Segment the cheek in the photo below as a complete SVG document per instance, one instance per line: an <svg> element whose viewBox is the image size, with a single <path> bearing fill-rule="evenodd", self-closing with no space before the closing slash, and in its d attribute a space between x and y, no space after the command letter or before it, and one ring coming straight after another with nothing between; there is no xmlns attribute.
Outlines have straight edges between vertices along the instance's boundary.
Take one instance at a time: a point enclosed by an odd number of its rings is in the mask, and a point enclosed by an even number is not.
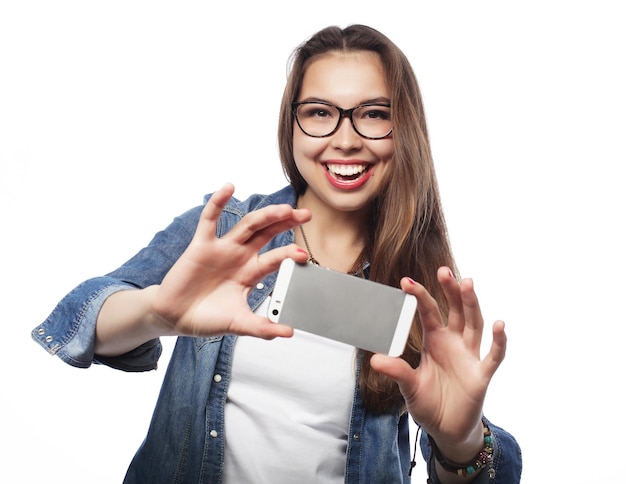
<svg viewBox="0 0 626 484"><path fill-rule="evenodd" d="M393 140L388 139L378 141L376 145L371 145L370 149L381 162L389 163L392 159L394 154L394 149Z"/></svg>
<svg viewBox="0 0 626 484"><path fill-rule="evenodd" d="M293 141L293 149L294 157L296 162L301 161L315 159L324 151L327 141L323 138L313 138L303 134L300 130L294 132Z"/></svg>
<svg viewBox="0 0 626 484"><path fill-rule="evenodd" d="M384 140L384 143L378 145L372 148L372 151L379 160L377 171L378 175L378 182L381 184L385 177L392 168L393 158L394 153L393 142L392 140Z"/></svg>

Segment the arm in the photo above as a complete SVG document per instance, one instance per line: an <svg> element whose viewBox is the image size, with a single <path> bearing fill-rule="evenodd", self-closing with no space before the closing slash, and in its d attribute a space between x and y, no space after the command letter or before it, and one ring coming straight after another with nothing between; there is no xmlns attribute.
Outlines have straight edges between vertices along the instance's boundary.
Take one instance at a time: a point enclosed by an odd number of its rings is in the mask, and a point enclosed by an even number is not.
<svg viewBox="0 0 626 484"><path fill-rule="evenodd" d="M294 245L278 248L259 255L260 250L276 235L310 219L309 210L297 210L287 205L272 205L250 213L220 239L216 235L217 222L224 206L233 194L234 187L228 185L213 194L203 210L191 243L165 276L161 284L140 289L117 292L107 299L99 312L96 325L96 353L105 356L120 355L151 339L166 335L183 335L203 337L229 333L251 335L268 339L280 336L291 336L293 329L273 323L251 312L245 298L252 286L266 275L276 270L283 259L290 257L299 262L306 261L306 253Z"/></svg>
<svg viewBox="0 0 626 484"><path fill-rule="evenodd" d="M504 325L500 320L493 325L493 342L489 353L481 361L480 350L483 328L483 320L472 282L469 278L457 283L448 268L441 268L438 272L438 278L449 302L450 308L447 326L443 321L438 305L424 287L407 278L401 280L402 288L417 297L419 314L423 327L423 345L420 365L415 370L403 359L376 355L371 359L372 367L393 379L398 383L411 415L431 437L442 458L449 462L464 463L471 461L485 446L483 432L482 409L489 382L505 356L506 340ZM460 476L444 469L438 459L433 460L437 481L446 484L480 481L485 478L484 469L470 475Z"/></svg>
<svg viewBox="0 0 626 484"><path fill-rule="evenodd" d="M116 292L105 301L100 311L96 322L95 353L101 356L117 356L125 353L152 339L167 335L167 328L151 310L153 298L159 286L150 286L144 289L133 289Z"/></svg>

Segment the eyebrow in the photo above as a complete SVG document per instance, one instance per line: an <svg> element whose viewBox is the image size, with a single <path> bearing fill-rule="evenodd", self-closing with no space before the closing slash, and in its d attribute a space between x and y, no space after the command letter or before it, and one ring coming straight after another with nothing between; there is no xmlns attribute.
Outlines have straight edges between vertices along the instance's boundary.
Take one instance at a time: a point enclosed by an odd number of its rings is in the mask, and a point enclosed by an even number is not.
<svg viewBox="0 0 626 484"><path fill-rule="evenodd" d="M390 104L390 99L381 95L380 97L364 100L361 101L354 106L359 106L364 104L375 103L379 103ZM313 97L309 97L297 102L322 102L334 105L336 104L328 100L323 98Z"/></svg>

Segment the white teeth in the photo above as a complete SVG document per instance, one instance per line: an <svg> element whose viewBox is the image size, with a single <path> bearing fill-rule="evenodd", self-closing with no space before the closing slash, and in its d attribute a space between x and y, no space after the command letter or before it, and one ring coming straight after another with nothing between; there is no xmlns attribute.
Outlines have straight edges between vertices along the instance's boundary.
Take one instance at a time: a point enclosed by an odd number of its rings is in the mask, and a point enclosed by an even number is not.
<svg viewBox="0 0 626 484"><path fill-rule="evenodd" d="M328 169L331 173L342 176L352 176L364 172L366 169L366 165L355 165L333 164L327 164Z"/></svg>

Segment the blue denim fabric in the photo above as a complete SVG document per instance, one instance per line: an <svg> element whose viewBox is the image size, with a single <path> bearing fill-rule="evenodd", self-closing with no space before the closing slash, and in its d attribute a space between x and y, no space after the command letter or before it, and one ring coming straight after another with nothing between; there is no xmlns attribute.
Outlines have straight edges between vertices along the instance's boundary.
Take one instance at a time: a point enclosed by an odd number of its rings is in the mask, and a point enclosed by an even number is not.
<svg viewBox="0 0 626 484"><path fill-rule="evenodd" d="M228 335L210 338L178 337L146 438L131 462L125 483L218 483L222 481L224 450L224 407L228 391L235 336ZM150 244L122 266L108 275L88 280L71 291L58 305L44 323L32 330L32 337L48 351L74 367L88 368L92 363L104 364L125 371L144 371L155 369L162 349L158 340L151 341L124 355L108 359L94 354L95 324L101 305L114 292L131 288L143 288L160 282L191 241L202 209L201 205L190 210L174 220L167 229L156 234ZM373 415L365 410L358 389L355 385L347 451L345 483L409 483L410 451L408 419L406 414ZM519 482L521 470L521 457L518 445L507 432L491 425L494 441L494 478L483 471L475 482L509 484ZM271 204L288 203L295 207L296 197L290 186L270 196L255 195L244 201L231 200L224 210L217 227L218 236L226 233L248 212ZM247 298L253 310L272 292L276 277L275 273L266 277ZM293 242L293 231L288 231L274 238L263 250L267 250ZM422 450L427 463L431 460L428 445L422 440ZM431 480L438 483L430 462Z"/></svg>

